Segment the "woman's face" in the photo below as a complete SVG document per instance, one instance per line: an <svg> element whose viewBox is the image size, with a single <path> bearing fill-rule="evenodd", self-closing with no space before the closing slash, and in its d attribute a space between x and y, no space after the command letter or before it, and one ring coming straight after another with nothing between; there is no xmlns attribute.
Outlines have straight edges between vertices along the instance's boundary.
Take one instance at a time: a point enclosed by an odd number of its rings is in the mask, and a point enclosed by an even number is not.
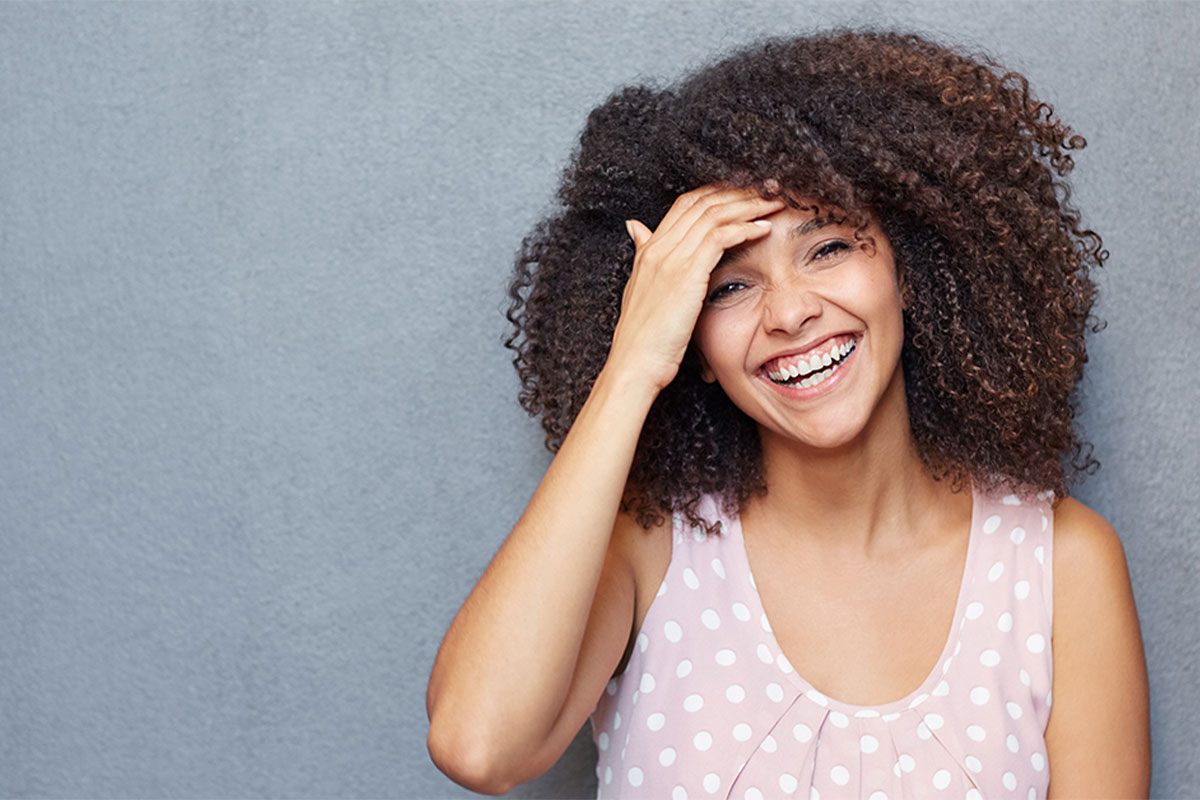
<svg viewBox="0 0 1200 800"><path fill-rule="evenodd" d="M767 217L774 224L768 236L729 251L711 275L707 299L692 337L699 352L705 380L716 380L734 403L766 430L813 447L833 448L855 439L880 405L903 401L903 376L898 363L903 340L902 304L892 252L881 230L874 223L856 239L854 227L829 217L788 207Z"/></svg>

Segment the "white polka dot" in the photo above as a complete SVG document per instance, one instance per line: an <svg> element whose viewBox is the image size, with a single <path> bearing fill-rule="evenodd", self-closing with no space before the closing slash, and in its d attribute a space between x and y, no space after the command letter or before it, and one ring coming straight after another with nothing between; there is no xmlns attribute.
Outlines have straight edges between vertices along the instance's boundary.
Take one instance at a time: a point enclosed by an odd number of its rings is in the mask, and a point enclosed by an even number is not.
<svg viewBox="0 0 1200 800"><path fill-rule="evenodd" d="M1026 536L1026 532L1024 528L1017 526L1010 532L1010 537L1013 542L1020 545L1024 540Z"/></svg>
<svg viewBox="0 0 1200 800"><path fill-rule="evenodd" d="M711 563L713 571L723 580L726 576L724 565L720 558L714 558Z"/></svg>
<svg viewBox="0 0 1200 800"><path fill-rule="evenodd" d="M640 652L645 652L649 642L647 635L643 632L638 634L637 641L637 645Z"/></svg>
<svg viewBox="0 0 1200 800"><path fill-rule="evenodd" d="M1011 631L1013 624L1013 618L1010 612L1005 612L998 618L997 625L998 629L1002 632L1007 632Z"/></svg>
<svg viewBox="0 0 1200 800"><path fill-rule="evenodd" d="M794 668L792 666L790 662L782 652L777 655L776 661L780 669L786 674L792 672Z"/></svg>
<svg viewBox="0 0 1200 800"><path fill-rule="evenodd" d="M1002 498L1001 502L1005 505L1021 505L1020 499L1014 494L1009 494Z"/></svg>
<svg viewBox="0 0 1200 800"><path fill-rule="evenodd" d="M636 690L633 692L632 701L635 706L637 704L641 694L640 690Z"/></svg>
<svg viewBox="0 0 1200 800"><path fill-rule="evenodd" d="M611 766L605 768L604 781L606 785L611 783L612 777L612 770Z"/></svg>
<svg viewBox="0 0 1200 800"><path fill-rule="evenodd" d="M1036 771L1042 771L1045 765L1045 757L1039 752L1034 752L1031 756L1031 764Z"/></svg>
<svg viewBox="0 0 1200 800"><path fill-rule="evenodd" d="M973 787L967 790L964 800L983 800L981 793L975 788Z"/></svg>
<svg viewBox="0 0 1200 800"><path fill-rule="evenodd" d="M951 778L950 772L944 769L936 771L932 778L933 785L936 789L943 790L949 786Z"/></svg>
<svg viewBox="0 0 1200 800"><path fill-rule="evenodd" d="M699 581L697 576L693 570L689 567L684 570L683 575L684 584L690 589L695 590L699 588Z"/></svg>
<svg viewBox="0 0 1200 800"><path fill-rule="evenodd" d="M1027 648L1033 653L1041 653L1045 648L1045 638L1040 634L1035 633L1028 637L1026 641Z"/></svg>
<svg viewBox="0 0 1200 800"><path fill-rule="evenodd" d="M647 695L655 690L656 682L652 675L648 673L643 673L639 685L639 691Z"/></svg>
<svg viewBox="0 0 1200 800"><path fill-rule="evenodd" d="M1047 691L1046 702L1047 707L1050 707L1052 704L1052 691Z"/></svg>
<svg viewBox="0 0 1200 800"><path fill-rule="evenodd" d="M918 738L922 740L929 740L933 734L930 729L924 721L923 721L919 723L918 722L917 731Z"/></svg>
<svg viewBox="0 0 1200 800"><path fill-rule="evenodd" d="M694 747L701 751L707 751L712 745L712 736L706 731L701 731L696 734L693 740Z"/></svg>
<svg viewBox="0 0 1200 800"><path fill-rule="evenodd" d="M985 729L978 725L970 725L966 730L967 736L974 741L979 742L983 741L986 737L986 733Z"/></svg>
<svg viewBox="0 0 1200 800"><path fill-rule="evenodd" d="M768 632L771 632L772 629L769 621L765 613L760 617L760 623L763 629Z"/></svg>
<svg viewBox="0 0 1200 800"><path fill-rule="evenodd" d="M707 628L711 630L716 630L720 625L720 618L716 611L712 609L707 609L702 613L701 618L702 624Z"/></svg>
<svg viewBox="0 0 1200 800"><path fill-rule="evenodd" d="M749 787L745 792L743 796L745 800L763 800L764 798L762 792L755 787Z"/></svg>
<svg viewBox="0 0 1200 800"><path fill-rule="evenodd" d="M760 643L756 649L756 653L760 660L768 664L772 663L774 660L768 647L764 644Z"/></svg>
<svg viewBox="0 0 1200 800"><path fill-rule="evenodd" d="M1044 566L1044 547L1038 546L1034 551L1034 557L1040 564ZM1043 530L1045 529L1045 525L1043 523Z"/></svg>
<svg viewBox="0 0 1200 800"><path fill-rule="evenodd" d="M734 726L732 733L736 741L743 742L747 741L751 738L752 732L751 727L745 723L740 723Z"/></svg>
<svg viewBox="0 0 1200 800"><path fill-rule="evenodd" d="M950 691L949 685L945 680L941 680L931 693L935 696L948 696Z"/></svg>
<svg viewBox="0 0 1200 800"><path fill-rule="evenodd" d="M784 692L782 687L777 683L771 682L766 688L766 693L769 699L775 702L781 702L784 697Z"/></svg>
<svg viewBox="0 0 1200 800"><path fill-rule="evenodd" d="M772 735L767 735L760 745L762 750L768 753L772 753L776 752L778 745L776 741Z"/></svg>
<svg viewBox="0 0 1200 800"><path fill-rule="evenodd" d="M647 726L650 730L655 731L661 730L664 727L666 718L664 714L660 712L657 712L650 715L647 719Z"/></svg>
<svg viewBox="0 0 1200 800"><path fill-rule="evenodd" d="M674 620L669 620L664 625L664 634L667 640L673 643L680 641L682 637L682 630L680 625Z"/></svg>
<svg viewBox="0 0 1200 800"><path fill-rule="evenodd" d="M977 686L970 691L970 698L973 704L982 706L986 704L990 697L990 692L985 687Z"/></svg>
<svg viewBox="0 0 1200 800"><path fill-rule="evenodd" d="M611 695L615 695L617 688L617 682L615 679L611 679L607 684L605 690L607 694Z"/></svg>
<svg viewBox="0 0 1200 800"><path fill-rule="evenodd" d="M666 592L667 588L665 580L660 584L656 593L656 597L662 597Z"/></svg>
<svg viewBox="0 0 1200 800"><path fill-rule="evenodd" d="M983 527L983 532L986 534L990 534L997 530L1001 522L1000 516L996 515L992 515L985 520Z"/></svg>
<svg viewBox="0 0 1200 800"><path fill-rule="evenodd" d="M744 622L749 620L751 616L750 612L747 606L740 602L735 602L732 606L732 613L738 620Z"/></svg>
<svg viewBox="0 0 1200 800"><path fill-rule="evenodd" d="M597 738L597 746L599 750L604 751L608 749L609 743L609 736L607 732L601 732Z"/></svg>
<svg viewBox="0 0 1200 800"><path fill-rule="evenodd" d="M702 542L706 540L706 535L703 529L699 527L692 527L692 533L694 540L698 542Z"/></svg>
<svg viewBox="0 0 1200 800"><path fill-rule="evenodd" d="M995 582L1000 578L1004 571L1004 562L998 561L992 565L987 574L987 578L989 582Z"/></svg>
<svg viewBox="0 0 1200 800"><path fill-rule="evenodd" d="M977 774L982 771L982 765L978 758L972 756L968 756L963 760L969 770Z"/></svg>
<svg viewBox="0 0 1200 800"><path fill-rule="evenodd" d="M1017 753L1019 748L1019 741L1015 735L1009 734L1006 739L1006 746L1011 753Z"/></svg>
<svg viewBox="0 0 1200 800"><path fill-rule="evenodd" d="M718 651L715 655L715 660L718 665L725 666L729 666L735 663L736 659L736 655L733 650L727 648Z"/></svg>
<svg viewBox="0 0 1200 800"><path fill-rule="evenodd" d="M613 729L614 731L620 728L621 720L621 716L619 712L615 712L613 719Z"/></svg>
<svg viewBox="0 0 1200 800"><path fill-rule="evenodd" d="M942 665L942 670L943 674L947 674L953 660L947 659Z"/></svg>
<svg viewBox="0 0 1200 800"><path fill-rule="evenodd" d="M674 748L670 747L666 747L659 753L659 763L665 767L670 766L676 761L676 752Z"/></svg>
<svg viewBox="0 0 1200 800"><path fill-rule="evenodd" d="M929 694L923 693L911 701L908 708L914 708L920 705L924 702L929 698Z"/></svg>
<svg viewBox="0 0 1200 800"><path fill-rule="evenodd" d="M881 791L875 791L869 796L868 800L889 800L889 796L885 792Z"/></svg>
<svg viewBox="0 0 1200 800"><path fill-rule="evenodd" d="M736 684L732 684L726 689L725 696L730 702L739 703L743 701L745 697L745 692L742 686Z"/></svg>
<svg viewBox="0 0 1200 800"><path fill-rule="evenodd" d="M1019 600L1027 598L1030 592L1030 585L1028 581L1021 580L1017 582L1014 586L1013 592L1015 597Z"/></svg>
<svg viewBox="0 0 1200 800"><path fill-rule="evenodd" d="M984 666L988 666L990 667L998 665L1000 661L1000 657L997 651L989 649L982 652L980 656L980 661Z"/></svg>
<svg viewBox="0 0 1200 800"><path fill-rule="evenodd" d="M682 678L690 674L692 670L692 662L688 659L683 659L678 665L676 671L677 677Z"/></svg>
<svg viewBox="0 0 1200 800"><path fill-rule="evenodd" d="M823 707L827 707L829 703L828 698L817 690L813 689L805 693L805 696L818 705Z"/></svg>
<svg viewBox="0 0 1200 800"><path fill-rule="evenodd" d="M829 715L830 722L837 727L845 729L849 726L849 721L845 714L833 710Z"/></svg>
<svg viewBox="0 0 1200 800"><path fill-rule="evenodd" d="M630 784L635 787L639 787L643 781L643 773L641 769L635 766L629 769L628 774L628 779Z"/></svg>
<svg viewBox="0 0 1200 800"><path fill-rule="evenodd" d="M810 786L809 800L820 800L820 794L815 786Z"/></svg>
<svg viewBox="0 0 1200 800"><path fill-rule="evenodd" d="M789 794L795 792L798 787L798 779L794 776L785 772L779 779L779 786L782 791Z"/></svg>
<svg viewBox="0 0 1200 800"><path fill-rule="evenodd" d="M879 746L879 742L875 737L868 734L860 737L859 745L862 752L868 754L876 752Z"/></svg>
<svg viewBox="0 0 1200 800"><path fill-rule="evenodd" d="M704 701L701 695L694 693L686 697L683 704L684 711L693 712L697 711L703 707Z"/></svg>
<svg viewBox="0 0 1200 800"><path fill-rule="evenodd" d="M1012 791L1016 789L1017 781L1015 776L1011 771L1003 773L1002 780L1004 786L1007 790Z"/></svg>
<svg viewBox="0 0 1200 800"><path fill-rule="evenodd" d="M688 795L686 789L681 786L677 785L673 788L671 796L672 800L688 800Z"/></svg>
<svg viewBox="0 0 1200 800"><path fill-rule="evenodd" d="M854 717L859 718L878 718L880 715L880 711L873 709L863 709L855 712Z"/></svg>
<svg viewBox="0 0 1200 800"><path fill-rule="evenodd" d="M1037 800L1037 795L1036 790L1032 785L1029 789L1027 796L1028 800ZM981 798L970 798L967 800L981 800Z"/></svg>
<svg viewBox="0 0 1200 800"><path fill-rule="evenodd" d="M934 713L929 713L924 716L923 721L932 730L937 730L943 727L945 721L941 715Z"/></svg>
<svg viewBox="0 0 1200 800"><path fill-rule="evenodd" d="M720 787L720 777L715 773L708 773L704 778L702 783L705 790L709 793L716 793Z"/></svg>
<svg viewBox="0 0 1200 800"><path fill-rule="evenodd" d="M805 743L811 740L813 732L805 723L799 723L793 727L792 732L794 737L798 742Z"/></svg>
<svg viewBox="0 0 1200 800"><path fill-rule="evenodd" d="M972 602L967 606L965 614L967 619L973 620L979 618L982 614L984 609L982 603L978 602Z"/></svg>
<svg viewBox="0 0 1200 800"><path fill-rule="evenodd" d="M1022 684L1028 687L1031 685L1031 680L1029 674L1022 668L1019 672L1019 678Z"/></svg>
<svg viewBox="0 0 1200 800"><path fill-rule="evenodd" d="M830 772L830 778L837 786L845 786L849 782L850 774L848 769L844 766L840 765L835 765Z"/></svg>
<svg viewBox="0 0 1200 800"><path fill-rule="evenodd" d="M910 773L915 769L915 760L910 754L903 754L899 756L898 765L903 772Z"/></svg>
<svg viewBox="0 0 1200 800"><path fill-rule="evenodd" d="M1005 707L1010 717L1015 720L1020 718L1023 712L1021 706L1014 702L1007 702Z"/></svg>
<svg viewBox="0 0 1200 800"><path fill-rule="evenodd" d="M882 716L881 719L884 722L890 722L894 721L902 715L898 712L893 712Z"/></svg>

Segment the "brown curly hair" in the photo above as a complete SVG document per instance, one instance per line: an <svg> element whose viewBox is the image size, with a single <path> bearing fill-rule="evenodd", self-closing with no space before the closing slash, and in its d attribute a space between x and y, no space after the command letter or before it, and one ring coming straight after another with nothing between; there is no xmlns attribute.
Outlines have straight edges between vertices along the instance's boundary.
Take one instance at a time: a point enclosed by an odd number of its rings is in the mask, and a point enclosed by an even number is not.
<svg viewBox="0 0 1200 800"><path fill-rule="evenodd" d="M1082 226L1065 180L1084 141L1031 95L1026 78L991 61L914 35L841 30L827 35L762 41L705 68L670 88L629 87L617 92L591 113L557 195L562 205L524 240L510 287L512 333L506 340L522 383L520 402L529 413L541 416L549 450L559 448L606 360L635 251L622 222L633 217L655 228L679 193L718 182L781 196L797 208L809 197L862 221L873 215L892 246L907 306L901 359L913 437L922 460L933 476L961 487L967 477L989 490L1002 482L1025 492L1053 490L1060 501L1069 484L1100 466L1075 430L1076 388L1086 359L1085 336L1097 292L1088 272L1108 258L1098 235ZM757 426L714 384L704 383L690 357L651 408L640 438L622 507L648 527L679 511L694 525L701 495L716 493L731 512L765 488Z"/></svg>

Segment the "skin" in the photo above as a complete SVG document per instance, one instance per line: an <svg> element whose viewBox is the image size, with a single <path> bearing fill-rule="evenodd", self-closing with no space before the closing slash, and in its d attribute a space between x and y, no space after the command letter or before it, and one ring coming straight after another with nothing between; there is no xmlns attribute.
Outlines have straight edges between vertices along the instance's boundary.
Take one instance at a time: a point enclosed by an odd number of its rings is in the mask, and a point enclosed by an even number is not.
<svg viewBox="0 0 1200 800"><path fill-rule="evenodd" d="M449 777L477 791L500 793L549 769L585 721L640 625L671 559L667 525L645 532L618 509L640 430L654 397L674 378L690 343L698 350L705 380L716 380L735 403L760 425L768 493L750 502L741 514L748 555L777 638L793 665L822 691L850 703L882 703L906 695L926 677L948 634L965 556L972 500L929 478L916 453L909 426L899 354L903 338L901 295L889 246L873 225L860 237L844 225L806 226L814 215L743 190L706 186L681 196L654 232L635 220L627 227L638 249L608 360L566 440L523 514L452 623L435 662L427 697L430 756ZM1103 519L1074 500L1065 500L1055 519L1054 703L1047 734L1052 797L1146 796L1149 756L1145 668L1132 595L1119 541ZM858 349L826 391L805 398L780 391L761 372L765 361L836 334L854 334Z"/></svg>

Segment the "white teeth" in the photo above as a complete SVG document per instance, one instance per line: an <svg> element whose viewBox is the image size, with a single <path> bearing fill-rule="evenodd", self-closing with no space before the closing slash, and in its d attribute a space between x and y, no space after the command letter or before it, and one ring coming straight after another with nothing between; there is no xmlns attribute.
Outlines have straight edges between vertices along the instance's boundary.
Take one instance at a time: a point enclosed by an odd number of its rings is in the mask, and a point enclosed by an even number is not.
<svg viewBox="0 0 1200 800"><path fill-rule="evenodd" d="M807 361L803 359L790 367L786 367L774 372L769 372L767 376L778 382L787 382L802 376L810 376L796 385L803 388L820 383L837 368L819 377L811 374L829 367L833 362L835 352L839 362L855 349L856 340L852 340L821 356L815 355Z"/></svg>

